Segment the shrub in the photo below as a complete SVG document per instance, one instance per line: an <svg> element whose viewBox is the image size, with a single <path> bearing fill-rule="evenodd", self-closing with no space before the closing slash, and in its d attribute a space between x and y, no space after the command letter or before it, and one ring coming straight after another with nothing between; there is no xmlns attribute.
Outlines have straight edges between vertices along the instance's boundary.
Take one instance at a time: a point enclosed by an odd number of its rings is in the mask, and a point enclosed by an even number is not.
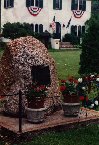
<svg viewBox="0 0 99 145"><path fill-rule="evenodd" d="M79 38L73 34L65 34L65 36L64 36L62 41L65 42L71 42L71 44L79 44Z"/></svg>
<svg viewBox="0 0 99 145"><path fill-rule="evenodd" d="M95 73L99 73L99 17L98 15L94 15L86 24L87 28L86 26L87 29L85 34L82 40L82 52L80 56L80 66L79 73L82 74Z"/></svg>
<svg viewBox="0 0 99 145"><path fill-rule="evenodd" d="M30 24L26 23L20 24L22 23L16 22L18 23L13 23L7 22L9 23L4 24L3 28L3 32L2 33L3 37L13 39L26 36L28 35L32 35L33 37L34 34L31 28Z"/></svg>

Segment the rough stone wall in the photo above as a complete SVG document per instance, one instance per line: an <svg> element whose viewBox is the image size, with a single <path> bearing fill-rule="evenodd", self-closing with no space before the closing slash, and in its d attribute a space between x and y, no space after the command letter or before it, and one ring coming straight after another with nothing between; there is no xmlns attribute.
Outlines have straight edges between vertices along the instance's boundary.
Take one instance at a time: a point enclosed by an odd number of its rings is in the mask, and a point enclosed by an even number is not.
<svg viewBox="0 0 99 145"><path fill-rule="evenodd" d="M7 47L1 59L0 66L0 94L17 94L20 88L23 92L26 90L26 86L32 82L31 69L33 65L42 65L47 66L48 64L50 71L51 85L48 89L48 96L45 101L45 106L48 107L52 106L53 104L58 105L56 104L60 103L60 94L59 89L58 80L56 72L55 62L54 60L49 54L46 47L38 40L30 36L26 36L28 37L23 37L10 41L7 45ZM5 111L11 113L18 113L18 96L13 95L12 97L7 97L7 99L5 105ZM27 103L26 102L25 96L23 96L23 108L25 107Z"/></svg>

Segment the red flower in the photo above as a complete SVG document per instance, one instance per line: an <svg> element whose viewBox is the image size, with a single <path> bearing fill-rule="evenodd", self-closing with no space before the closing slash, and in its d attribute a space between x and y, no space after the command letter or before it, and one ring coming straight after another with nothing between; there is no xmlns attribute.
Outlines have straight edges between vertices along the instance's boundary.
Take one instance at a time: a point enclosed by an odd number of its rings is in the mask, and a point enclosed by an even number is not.
<svg viewBox="0 0 99 145"><path fill-rule="evenodd" d="M67 81L65 80L61 80L61 83L65 83Z"/></svg>
<svg viewBox="0 0 99 145"><path fill-rule="evenodd" d="M78 80L75 79L74 82L76 84L78 84Z"/></svg>
<svg viewBox="0 0 99 145"><path fill-rule="evenodd" d="M43 86L42 84L40 87L41 90L44 90L45 88L44 84Z"/></svg>
<svg viewBox="0 0 99 145"><path fill-rule="evenodd" d="M66 86L61 86L60 89L62 92L66 90Z"/></svg>
<svg viewBox="0 0 99 145"><path fill-rule="evenodd" d="M84 96L80 96L80 101L84 101Z"/></svg>

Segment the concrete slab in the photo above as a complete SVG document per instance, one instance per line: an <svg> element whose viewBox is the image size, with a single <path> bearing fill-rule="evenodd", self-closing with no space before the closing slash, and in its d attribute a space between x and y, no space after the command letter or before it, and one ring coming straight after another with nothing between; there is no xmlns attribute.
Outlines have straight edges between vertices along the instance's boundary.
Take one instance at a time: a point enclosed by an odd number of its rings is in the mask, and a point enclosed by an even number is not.
<svg viewBox="0 0 99 145"><path fill-rule="evenodd" d="M84 125L84 124L86 125L90 123L94 123L97 122L98 124L99 120L99 111L96 111L84 108L81 108L78 116L76 117L65 117L63 114L63 110L58 111L49 116L47 116L45 117L45 121L41 123L37 124L33 124L28 122L26 118L23 118L22 123L22 133L32 132L36 132L50 129L61 128L65 129L66 128L72 128L78 125L79 126L80 124ZM1 128L4 128L15 133L19 134L19 122L18 118L9 117L5 116L1 113L0 116L0 124Z"/></svg>

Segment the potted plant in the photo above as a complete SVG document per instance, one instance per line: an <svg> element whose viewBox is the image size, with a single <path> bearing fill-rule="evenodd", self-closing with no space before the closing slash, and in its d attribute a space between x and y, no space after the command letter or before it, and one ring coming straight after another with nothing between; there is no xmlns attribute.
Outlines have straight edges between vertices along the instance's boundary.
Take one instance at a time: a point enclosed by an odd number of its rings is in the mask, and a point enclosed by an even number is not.
<svg viewBox="0 0 99 145"><path fill-rule="evenodd" d="M90 109L97 109L99 102L98 104L99 100L99 80L98 75L86 75L88 76L83 76L83 77L78 79L77 91L78 93L79 98L82 103L82 106L85 107L86 107Z"/></svg>
<svg viewBox="0 0 99 145"><path fill-rule="evenodd" d="M62 104L65 117L66 116L77 116L79 112L80 108L79 95L78 97L76 86L77 88L78 81L72 77L67 80L61 80L60 86L60 90L62 94L63 103Z"/></svg>
<svg viewBox="0 0 99 145"><path fill-rule="evenodd" d="M44 117L46 109L44 106L44 100L47 95L47 87L44 85L40 85L36 82L33 82L33 83L29 85L27 93L26 97L27 95L28 108L26 108L26 112L28 121L35 123L42 122L44 119Z"/></svg>

